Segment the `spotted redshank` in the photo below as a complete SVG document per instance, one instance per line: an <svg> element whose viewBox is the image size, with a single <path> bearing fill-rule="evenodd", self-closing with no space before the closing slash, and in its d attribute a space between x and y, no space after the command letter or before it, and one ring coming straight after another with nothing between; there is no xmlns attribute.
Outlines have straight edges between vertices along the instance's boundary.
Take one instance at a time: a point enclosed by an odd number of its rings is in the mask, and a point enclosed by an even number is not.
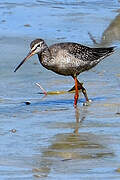
<svg viewBox="0 0 120 180"><path fill-rule="evenodd" d="M114 47L100 48L93 48L82 45L77 43L71 42L60 43L54 44L48 47L44 40L42 39L36 39L31 42L30 47L30 51L28 54L23 60L16 68L14 71L15 73L25 61L35 54L38 54L39 62L40 60L41 65L47 69L52 71L58 74L66 76L70 76L74 77L75 85L74 108L75 106L76 108L79 95L79 89L81 89L83 94L84 94L86 101L86 105L89 101L86 90L81 83L77 80L77 76L81 73L90 69L97 65L101 60L110 55L114 52Z"/></svg>

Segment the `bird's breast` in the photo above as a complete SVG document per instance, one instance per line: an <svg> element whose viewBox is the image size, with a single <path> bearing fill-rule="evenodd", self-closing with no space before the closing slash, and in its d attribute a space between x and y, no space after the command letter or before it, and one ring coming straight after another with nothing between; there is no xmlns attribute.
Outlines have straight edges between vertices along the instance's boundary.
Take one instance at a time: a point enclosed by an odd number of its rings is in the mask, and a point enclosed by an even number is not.
<svg viewBox="0 0 120 180"><path fill-rule="evenodd" d="M71 54L66 50L60 50L56 52L52 51L54 52L51 51L51 56L49 57L44 54L41 57L41 64L47 69L55 72L55 73L67 76L73 76L74 74L78 74L77 75L84 71L84 69L86 62L81 60L77 58Z"/></svg>
<svg viewBox="0 0 120 180"><path fill-rule="evenodd" d="M65 50L61 50L57 52L55 57L53 54L51 61L51 67L48 67L52 69L51 70L59 74L65 75L67 76L76 74L76 71L78 75L80 72L79 68L80 66L80 59L78 59L73 56Z"/></svg>

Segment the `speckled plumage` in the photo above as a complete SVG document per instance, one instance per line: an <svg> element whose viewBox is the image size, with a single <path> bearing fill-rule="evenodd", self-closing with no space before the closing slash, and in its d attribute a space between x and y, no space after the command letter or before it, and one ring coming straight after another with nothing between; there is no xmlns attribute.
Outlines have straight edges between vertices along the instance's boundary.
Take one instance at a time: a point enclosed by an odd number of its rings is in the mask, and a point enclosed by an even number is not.
<svg viewBox="0 0 120 180"><path fill-rule="evenodd" d="M74 106L75 108L77 105L77 101L79 96L78 89L81 89L85 97L87 103L89 100L85 89L81 83L77 80L77 76L81 73L90 69L97 65L101 60L110 55L114 52L114 47L102 48L92 48L76 43L71 42L61 43L54 44L48 47L44 40L40 39L35 39L37 40L32 41L30 45L31 50L24 60L19 64L15 70L15 73L23 63L28 59L35 54L38 54L38 57L40 62L46 69L51 70L58 74L66 76L71 76L73 77L75 81L75 85L71 90L75 89Z"/></svg>
<svg viewBox="0 0 120 180"><path fill-rule="evenodd" d="M80 73L90 69L96 65L104 58L108 56L113 53L114 49L114 47L104 48L91 48L77 43L67 42L65 43L60 43L54 44L48 47L45 43L45 47L46 46L43 51L39 54L38 54L40 62L44 67L55 72L56 73L67 76L70 76L79 75ZM38 42L38 38L36 41Z"/></svg>

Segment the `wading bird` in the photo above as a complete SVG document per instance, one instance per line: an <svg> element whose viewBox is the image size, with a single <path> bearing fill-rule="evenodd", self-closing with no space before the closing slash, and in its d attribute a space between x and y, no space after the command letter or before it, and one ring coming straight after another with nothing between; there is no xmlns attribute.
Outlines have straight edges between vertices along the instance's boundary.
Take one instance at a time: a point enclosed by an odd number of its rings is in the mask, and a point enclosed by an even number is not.
<svg viewBox="0 0 120 180"><path fill-rule="evenodd" d="M90 69L97 65L101 60L110 55L114 52L114 47L102 48L93 48L82 45L77 43L71 42L60 43L54 44L48 47L44 40L42 39L36 39L31 42L30 47L30 51L23 61L18 65L14 71L15 73L23 63L28 59L35 54L38 54L39 62L40 60L41 65L47 69L52 71L58 74L66 76L72 76L73 79L74 77L75 85L74 108L75 106L76 108L79 95L79 94L78 90L81 89L83 94L84 94L86 101L87 104L89 101L86 90L81 83L77 80L77 76L81 73Z"/></svg>

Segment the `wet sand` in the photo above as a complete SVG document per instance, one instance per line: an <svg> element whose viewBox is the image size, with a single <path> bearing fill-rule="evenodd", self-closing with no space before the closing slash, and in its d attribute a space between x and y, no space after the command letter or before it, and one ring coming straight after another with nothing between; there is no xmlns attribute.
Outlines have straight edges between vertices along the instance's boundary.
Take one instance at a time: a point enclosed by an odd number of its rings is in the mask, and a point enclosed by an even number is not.
<svg viewBox="0 0 120 180"><path fill-rule="evenodd" d="M0 75L1 79L0 92L0 179L11 180L20 180L44 179L48 180L59 179L63 179L100 180L120 179L120 79L119 56L120 52L119 43L119 39L112 33L112 38L109 38L109 32L116 32L115 35L119 33L119 23L114 23L119 17L119 2L115 1L69 1L52 1L33 1L29 2L25 1L10 3L0 2L0 22L1 26L0 31L0 47L1 51L0 58ZM74 94L69 93L65 94L44 96L39 88L34 84L38 82L48 91L65 91L69 89L73 86L74 82L71 77L65 77L57 75L45 69L39 64L37 56L33 57L27 62L23 66L17 73L14 73L14 69L29 51L29 43L34 39L38 37L45 39L48 44L65 41L73 41L92 46L96 46L89 37L88 32L92 33L99 45L108 46L118 45L114 54L104 60L97 66L93 69L80 75L78 79L83 83L87 90L89 97L92 101L91 105L87 107L83 106L84 98L81 92L77 109L73 108ZM104 33L106 38L103 39Z"/></svg>

